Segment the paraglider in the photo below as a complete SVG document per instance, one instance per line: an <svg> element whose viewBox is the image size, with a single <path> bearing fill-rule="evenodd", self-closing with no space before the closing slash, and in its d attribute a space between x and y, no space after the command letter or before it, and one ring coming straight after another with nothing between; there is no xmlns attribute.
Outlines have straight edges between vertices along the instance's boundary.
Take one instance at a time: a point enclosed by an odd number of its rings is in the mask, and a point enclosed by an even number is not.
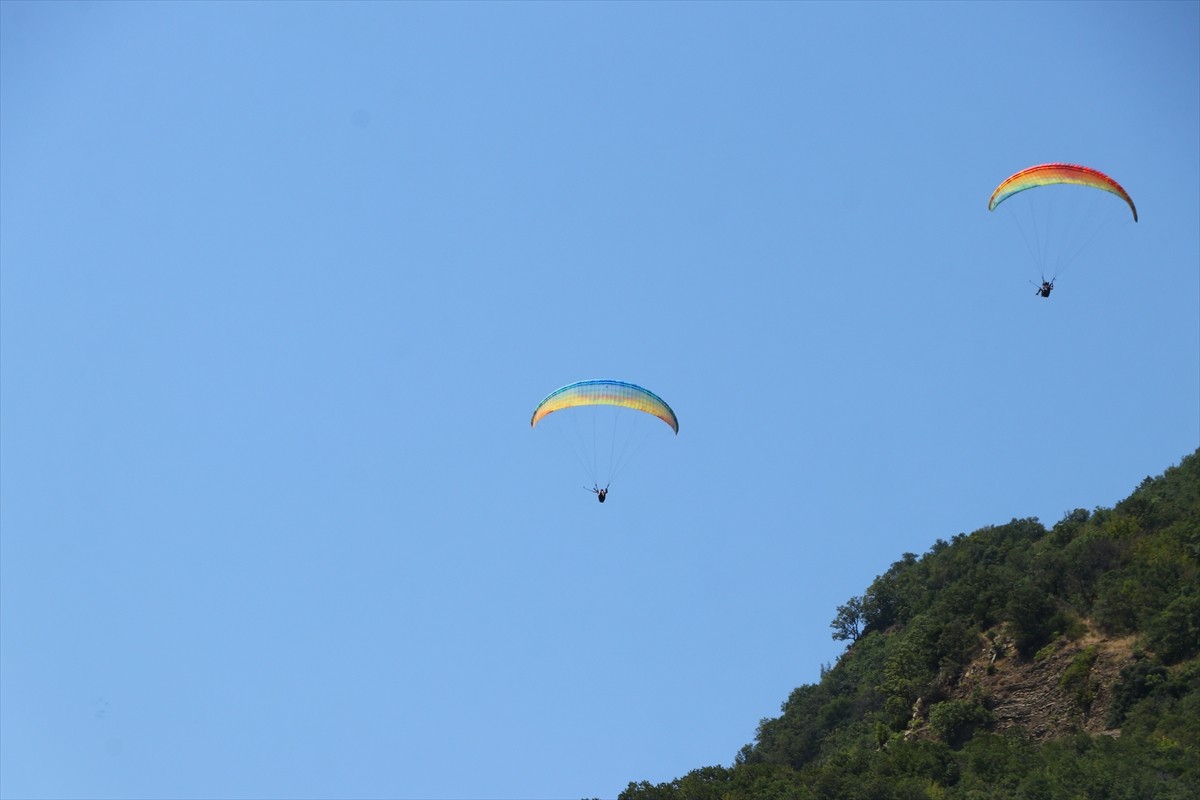
<svg viewBox="0 0 1200 800"><path fill-rule="evenodd" d="M572 443L576 458L592 477L593 488L586 490L596 494L599 502L604 504L613 478L626 464L640 443L634 443L633 431L639 418L654 417L667 424L677 436L680 425L674 411L662 398L640 385L618 380L603 379L579 381L553 391L536 406L531 419L531 429L549 415L562 410L585 408L594 411L601 407L613 407L616 414L626 417L622 422L617 415L606 421L607 433L602 437L598 432L599 423L594 413L591 419L591 442L577 429ZM607 448L608 455L603 481L597 479L601 452ZM629 419L628 411L637 412ZM621 445L618 453L618 440Z"/></svg>
<svg viewBox="0 0 1200 800"><path fill-rule="evenodd" d="M531 421L531 427L536 427L537 423L547 415L563 409L582 406L607 405L629 408L651 414L663 420L678 434L679 426L675 413L660 397L639 385L617 380L586 380L570 384L555 391L542 400L535 409Z"/></svg>
<svg viewBox="0 0 1200 800"><path fill-rule="evenodd" d="M1027 203L1019 200L1013 215L1024 241L1042 274L1040 284L1034 283L1039 297L1048 298L1059 275L1096 235L1115 222L1110 204L1093 204L1094 197L1071 198L1055 209L1052 197L1047 200L1047 193L1037 193L1041 201ZM997 186L989 199L988 210L993 211L1015 195L1035 188L1055 186L1077 186L1109 193L1123 200L1130 210L1134 222L1138 222L1138 213L1132 198L1119 183L1099 170L1077 164L1047 163L1026 168L1012 175Z"/></svg>
<svg viewBox="0 0 1200 800"><path fill-rule="evenodd" d="M1125 201L1131 209L1135 223L1138 219L1137 210L1131 197L1116 181L1099 171L1085 166L1061 163L1049 163L1035 166L1019 171L1002 182L991 195L988 206L990 212L1011 196L1023 191L1037 187L1052 185L1077 185L1095 188L1112 193Z"/></svg>

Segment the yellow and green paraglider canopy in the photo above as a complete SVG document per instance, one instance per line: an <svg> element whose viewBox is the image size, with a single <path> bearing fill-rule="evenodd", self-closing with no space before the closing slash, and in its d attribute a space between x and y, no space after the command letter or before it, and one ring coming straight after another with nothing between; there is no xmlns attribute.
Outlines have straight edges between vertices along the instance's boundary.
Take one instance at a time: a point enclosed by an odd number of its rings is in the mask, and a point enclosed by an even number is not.
<svg viewBox="0 0 1200 800"><path fill-rule="evenodd" d="M535 427L540 420L551 413L568 408L587 406L606 405L628 408L644 412L657 417L667 424L678 434L679 426L676 415L667 403L651 391L635 384L617 380L602 379L579 381L555 390L538 404L531 419L531 427Z"/></svg>

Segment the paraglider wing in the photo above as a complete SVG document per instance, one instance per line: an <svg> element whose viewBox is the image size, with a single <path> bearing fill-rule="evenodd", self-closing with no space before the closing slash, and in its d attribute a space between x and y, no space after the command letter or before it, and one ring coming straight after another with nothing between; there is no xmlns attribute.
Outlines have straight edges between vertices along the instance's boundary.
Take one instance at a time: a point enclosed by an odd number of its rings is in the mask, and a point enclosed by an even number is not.
<svg viewBox="0 0 1200 800"><path fill-rule="evenodd" d="M1006 199L1017 193L1040 186L1067 184L1086 186L1109 192L1123 199L1130 206L1135 223L1138 218L1136 208L1133 201L1126 191L1114 180L1100 171L1084 166L1060 163L1052 163L1034 166L1020 171L1003 181L992 194L988 206L989 210L993 210Z"/></svg>
<svg viewBox="0 0 1200 800"><path fill-rule="evenodd" d="M531 427L548 414L564 409L583 406L610 405L638 410L657 417L667 424L678 434L678 421L674 412L660 397L639 385L615 380L587 380L570 384L551 393L536 407L531 420Z"/></svg>

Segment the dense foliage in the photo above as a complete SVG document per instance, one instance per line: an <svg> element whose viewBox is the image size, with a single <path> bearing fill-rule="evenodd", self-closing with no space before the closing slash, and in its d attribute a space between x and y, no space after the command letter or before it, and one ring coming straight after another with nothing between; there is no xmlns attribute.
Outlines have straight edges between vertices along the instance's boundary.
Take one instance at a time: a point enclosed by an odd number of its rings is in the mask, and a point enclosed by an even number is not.
<svg viewBox="0 0 1200 800"><path fill-rule="evenodd" d="M1050 530L1031 518L937 541L923 557L905 554L859 596L837 609L832 635L850 646L817 683L798 687L782 706L782 716L761 721L755 741L742 749L731 767L705 767L667 784L630 783L620 800L838 800L904 798L1038 798L1200 798L1200 454L1199 450L1158 478L1148 478L1116 508L1071 512ZM1042 714L1037 731L996 716L1017 702L987 676L1033 674L1065 705L1056 709L1030 703L1029 714ZM1097 672L1102 649L1114 666L1110 674Z"/></svg>

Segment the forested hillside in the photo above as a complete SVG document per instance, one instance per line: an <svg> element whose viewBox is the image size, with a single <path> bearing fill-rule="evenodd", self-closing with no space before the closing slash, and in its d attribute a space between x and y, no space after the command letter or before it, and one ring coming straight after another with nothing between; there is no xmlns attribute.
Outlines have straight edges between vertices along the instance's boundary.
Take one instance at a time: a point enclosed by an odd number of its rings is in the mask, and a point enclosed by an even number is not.
<svg viewBox="0 0 1200 800"><path fill-rule="evenodd" d="M860 595L838 608L831 627L849 647L818 683L796 688L782 705L782 716L761 721L754 742L743 747L731 767L704 767L666 784L630 783L620 800L826 800L1028 798L1032 800L1127 798L1200 798L1200 454L1199 450L1157 478L1148 478L1114 509L1075 510L1048 530L1035 519L1024 519L935 542L923 557L906 553Z"/></svg>

